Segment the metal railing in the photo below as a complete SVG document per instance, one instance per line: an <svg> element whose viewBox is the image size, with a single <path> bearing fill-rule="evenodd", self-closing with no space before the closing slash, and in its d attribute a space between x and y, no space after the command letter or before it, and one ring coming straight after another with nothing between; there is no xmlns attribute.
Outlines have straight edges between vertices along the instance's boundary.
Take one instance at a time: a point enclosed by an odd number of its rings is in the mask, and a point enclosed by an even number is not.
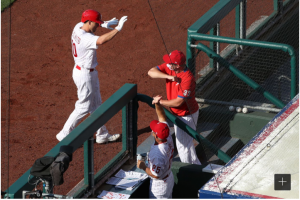
<svg viewBox="0 0 300 200"><path fill-rule="evenodd" d="M196 76L195 68L196 49L203 51L204 48L209 58L209 68L217 69L211 73L218 71L220 62L221 62L227 66L231 65L224 59L221 59L221 57L217 56L220 52L220 43L234 44L242 48L245 45L256 47L266 48L274 50L280 50L288 53L290 57L291 73L291 85L290 98L292 99L297 93L297 74L296 70L297 66L297 62L295 50L292 46L284 44L267 42L263 42L246 39L246 37L250 38L265 26L275 16L283 14L283 8L296 1L292 0L288 0L284 2L280 0L274 0L274 12L249 34L246 36L246 0L222 0L215 5L188 29L187 50L186 54L187 56L187 66L194 74ZM236 9L235 24L235 38L225 37L221 37L219 32L220 28L220 21L234 9ZM258 85L251 80L246 75L244 75L238 77L254 89L257 88L260 92L265 94L264 96L281 109L284 105L282 102ZM210 49L204 45L195 43L199 41L209 41L210 45ZM237 49L233 48L226 54L224 58ZM236 71L232 64L230 68ZM215 52L217 55L212 56L212 52ZM233 73L236 75L242 73ZM207 34L209 31L210 35Z"/></svg>
<svg viewBox="0 0 300 200"><path fill-rule="evenodd" d="M84 184L73 197L76 198L80 197L82 194L88 190L92 190L96 183L98 183L101 178L106 175L109 170L123 159L129 159L136 154L137 131L136 122L137 108L133 106L133 100L136 96L137 92L137 85L133 84L125 84L88 117L81 123L66 137L48 152L45 156L49 156L56 157L59 153L60 147L64 145L72 146L74 151L75 151L84 144ZM118 112L118 111L122 109L122 150L94 176L93 153L93 142L91 139L96 131ZM7 189L5 197L10 198L22 198L22 190L31 191L35 187L27 182L33 179L33 177L29 178L31 168L26 172L15 182ZM129 115L133 121L127 121Z"/></svg>

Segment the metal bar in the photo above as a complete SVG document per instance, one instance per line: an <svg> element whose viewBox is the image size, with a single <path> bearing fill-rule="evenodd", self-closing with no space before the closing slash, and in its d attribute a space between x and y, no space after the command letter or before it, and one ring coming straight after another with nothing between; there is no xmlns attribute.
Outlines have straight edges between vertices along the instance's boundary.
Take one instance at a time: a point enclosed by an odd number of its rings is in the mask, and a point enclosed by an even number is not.
<svg viewBox="0 0 300 200"><path fill-rule="evenodd" d="M296 56L294 53L291 57L291 99L293 99L296 95L298 90L297 87L297 75L296 71L297 67L297 61Z"/></svg>
<svg viewBox="0 0 300 200"><path fill-rule="evenodd" d="M219 36L220 36L220 22L218 22L216 26L216 35ZM220 43L218 42L216 42L216 53L219 54L220 54ZM219 63L218 62L214 62L216 63L216 70L219 71Z"/></svg>
<svg viewBox="0 0 300 200"><path fill-rule="evenodd" d="M194 43L196 42L192 39L188 39L190 38L188 37L187 43L186 58L186 62L187 60L186 64L187 66L194 76L195 76L195 49L190 47L190 45L196 44Z"/></svg>
<svg viewBox="0 0 300 200"><path fill-rule="evenodd" d="M210 44L210 48L218 54L220 53L220 43L218 42L211 41ZM210 30L210 35L214 35L219 36L220 34L220 23L217 23L215 27L214 28ZM219 68L219 64L217 62L212 59L209 60L210 64L210 68L215 68L218 72Z"/></svg>
<svg viewBox="0 0 300 200"><path fill-rule="evenodd" d="M281 111L282 109L273 108L260 106L253 106L244 104L229 102L213 100L206 99L200 98L196 98L196 101L199 103L204 103L211 104L222 105L231 106L240 107L244 107L257 110L269 111L273 112L277 112L277 113Z"/></svg>
<svg viewBox="0 0 300 200"><path fill-rule="evenodd" d="M132 126L133 130L132 128L133 134L133 147L132 151L134 156L134 158L137 152L137 144L138 138L137 134L138 128L137 128L138 112L138 106L139 108L138 102L136 96L133 100L133 122Z"/></svg>
<svg viewBox="0 0 300 200"><path fill-rule="evenodd" d="M122 160L115 165L113 169L106 174L99 182L97 182L94 188L97 189L110 177L124 164L128 159L129 161L130 156L128 155L126 155ZM92 195L92 191L89 191L80 198L85 199L86 199L90 196Z"/></svg>
<svg viewBox="0 0 300 200"><path fill-rule="evenodd" d="M209 59L209 66L210 68L214 68L214 62L216 62L212 59ZM211 41L210 41L209 45L210 43L210 48L214 50L215 52L215 42ZM215 27L210 30L210 35L215 35Z"/></svg>
<svg viewBox="0 0 300 200"><path fill-rule="evenodd" d="M201 33L205 34L208 32L219 22L241 2L243 0L222 0L217 3L207 12L192 25L188 28L188 34Z"/></svg>
<svg viewBox="0 0 300 200"><path fill-rule="evenodd" d="M191 34L189 37L194 40L199 41L203 41L201 40L208 41L216 41L224 43L244 45L257 47L266 48L277 50L281 50L284 52L288 52L291 57L291 99L297 94L296 71L297 61L294 48L290 45L277 43L269 42L265 42L253 40L245 39L238 39L226 37L218 36L213 36L201 34ZM197 47L199 46L195 45L191 45L190 47L198 48Z"/></svg>
<svg viewBox="0 0 300 200"><path fill-rule="evenodd" d="M191 34L190 37L196 41L214 41L223 43L234 44L244 45L257 47L274 49L275 50L281 50L285 52L288 52L290 55L295 54L294 48L292 46L285 44L276 43L270 42L260 41L245 39L239 39L227 37L219 36L212 36L204 34ZM191 46L194 47L196 47L196 45Z"/></svg>
<svg viewBox="0 0 300 200"><path fill-rule="evenodd" d="M276 14L280 14L279 15L283 13L283 1L281 0L274 0L274 10L278 13Z"/></svg>
<svg viewBox="0 0 300 200"><path fill-rule="evenodd" d="M240 2L240 20L239 18L240 22L240 39L246 39L246 0L244 0ZM243 51L243 45L240 45L240 47Z"/></svg>
<svg viewBox="0 0 300 200"><path fill-rule="evenodd" d="M241 14L240 16L240 11L241 3L237 5L235 9L235 38L240 38L240 22L241 24L240 20Z"/></svg>
<svg viewBox="0 0 300 200"><path fill-rule="evenodd" d="M215 25L215 24L219 22L233 9L243 0L224 0L220 1L216 4L206 13L191 26L190 26L188 30L187 47L186 54L187 66L195 76L195 52L193 48L189 48L191 47L191 45L195 44L195 40L189 37L190 34L195 33L201 33L205 34L211 30Z"/></svg>
<svg viewBox="0 0 300 200"><path fill-rule="evenodd" d="M130 158L132 159L134 157L133 152L133 102L132 100L128 103L127 108L127 121L128 119L127 124L128 136L127 140L128 138L129 149L128 149L130 153Z"/></svg>
<svg viewBox="0 0 300 200"><path fill-rule="evenodd" d="M246 9L247 3L246 5L246 0L244 0L240 2L240 38L242 39L246 39Z"/></svg>
<svg viewBox="0 0 300 200"><path fill-rule="evenodd" d="M88 165L87 167L88 169L88 181L89 189L93 190L94 188L94 138L92 137L90 137L88 141L87 148L85 148L85 155L84 161L87 162ZM87 152L88 155L86 155ZM88 158L85 157L87 156ZM87 161L86 160L87 158Z"/></svg>
<svg viewBox="0 0 300 200"><path fill-rule="evenodd" d="M214 52L206 46L200 43L197 45L197 49L204 51L209 57L217 60L221 65L229 70L236 76L246 83L248 85L261 94L266 98L276 105L277 107L282 108L286 105L285 104L270 93L268 92L258 84L243 73Z"/></svg>
<svg viewBox="0 0 300 200"><path fill-rule="evenodd" d="M122 110L122 150L124 151L128 150L128 146L127 135L128 135L127 130L127 105L123 107Z"/></svg>

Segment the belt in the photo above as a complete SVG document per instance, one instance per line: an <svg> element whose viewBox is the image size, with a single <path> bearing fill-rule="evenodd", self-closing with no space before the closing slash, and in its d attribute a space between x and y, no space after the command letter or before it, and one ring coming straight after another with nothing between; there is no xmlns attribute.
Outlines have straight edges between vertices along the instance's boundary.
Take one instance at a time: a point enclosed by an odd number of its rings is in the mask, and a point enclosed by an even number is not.
<svg viewBox="0 0 300 200"><path fill-rule="evenodd" d="M81 66L80 68L77 64L76 67L78 70L81 70ZM93 70L95 69L86 69L89 70L91 72L95 71Z"/></svg>
<svg viewBox="0 0 300 200"><path fill-rule="evenodd" d="M163 180L167 178L168 178L169 174L165 176L162 180Z"/></svg>

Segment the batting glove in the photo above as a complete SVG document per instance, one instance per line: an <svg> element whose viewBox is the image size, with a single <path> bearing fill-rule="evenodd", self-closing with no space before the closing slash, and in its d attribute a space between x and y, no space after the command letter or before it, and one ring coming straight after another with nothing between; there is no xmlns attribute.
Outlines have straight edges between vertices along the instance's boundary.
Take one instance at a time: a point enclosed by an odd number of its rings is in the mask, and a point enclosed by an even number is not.
<svg viewBox="0 0 300 200"><path fill-rule="evenodd" d="M121 29L122 29L125 22L126 20L127 22L127 16L123 16L120 20L118 26L115 27L115 29L118 29L116 30L121 31Z"/></svg>
<svg viewBox="0 0 300 200"><path fill-rule="evenodd" d="M101 27L113 30L114 29L109 26L116 25L118 24L118 19L114 18L108 21L103 21L105 22L101 24Z"/></svg>

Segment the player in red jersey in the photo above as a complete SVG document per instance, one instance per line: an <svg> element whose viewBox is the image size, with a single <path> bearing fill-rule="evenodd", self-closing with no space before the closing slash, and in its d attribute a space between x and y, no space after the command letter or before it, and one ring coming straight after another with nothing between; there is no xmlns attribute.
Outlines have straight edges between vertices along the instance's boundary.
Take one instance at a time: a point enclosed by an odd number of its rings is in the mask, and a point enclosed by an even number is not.
<svg viewBox="0 0 300 200"><path fill-rule="evenodd" d="M196 85L194 76L189 69L185 66L186 57L181 51L175 50L169 54L163 56L164 63L158 66L152 68L148 71L148 75L152 78L159 78L166 79L167 100L163 99L160 99L159 103L164 106L169 107L172 112L176 116L196 131L196 126L198 118L199 110L198 104L195 99L195 89ZM181 162L202 165L198 158L196 154L195 148L193 144L193 138L177 126L174 123L174 127L176 138L176 144L178 152Z"/></svg>

